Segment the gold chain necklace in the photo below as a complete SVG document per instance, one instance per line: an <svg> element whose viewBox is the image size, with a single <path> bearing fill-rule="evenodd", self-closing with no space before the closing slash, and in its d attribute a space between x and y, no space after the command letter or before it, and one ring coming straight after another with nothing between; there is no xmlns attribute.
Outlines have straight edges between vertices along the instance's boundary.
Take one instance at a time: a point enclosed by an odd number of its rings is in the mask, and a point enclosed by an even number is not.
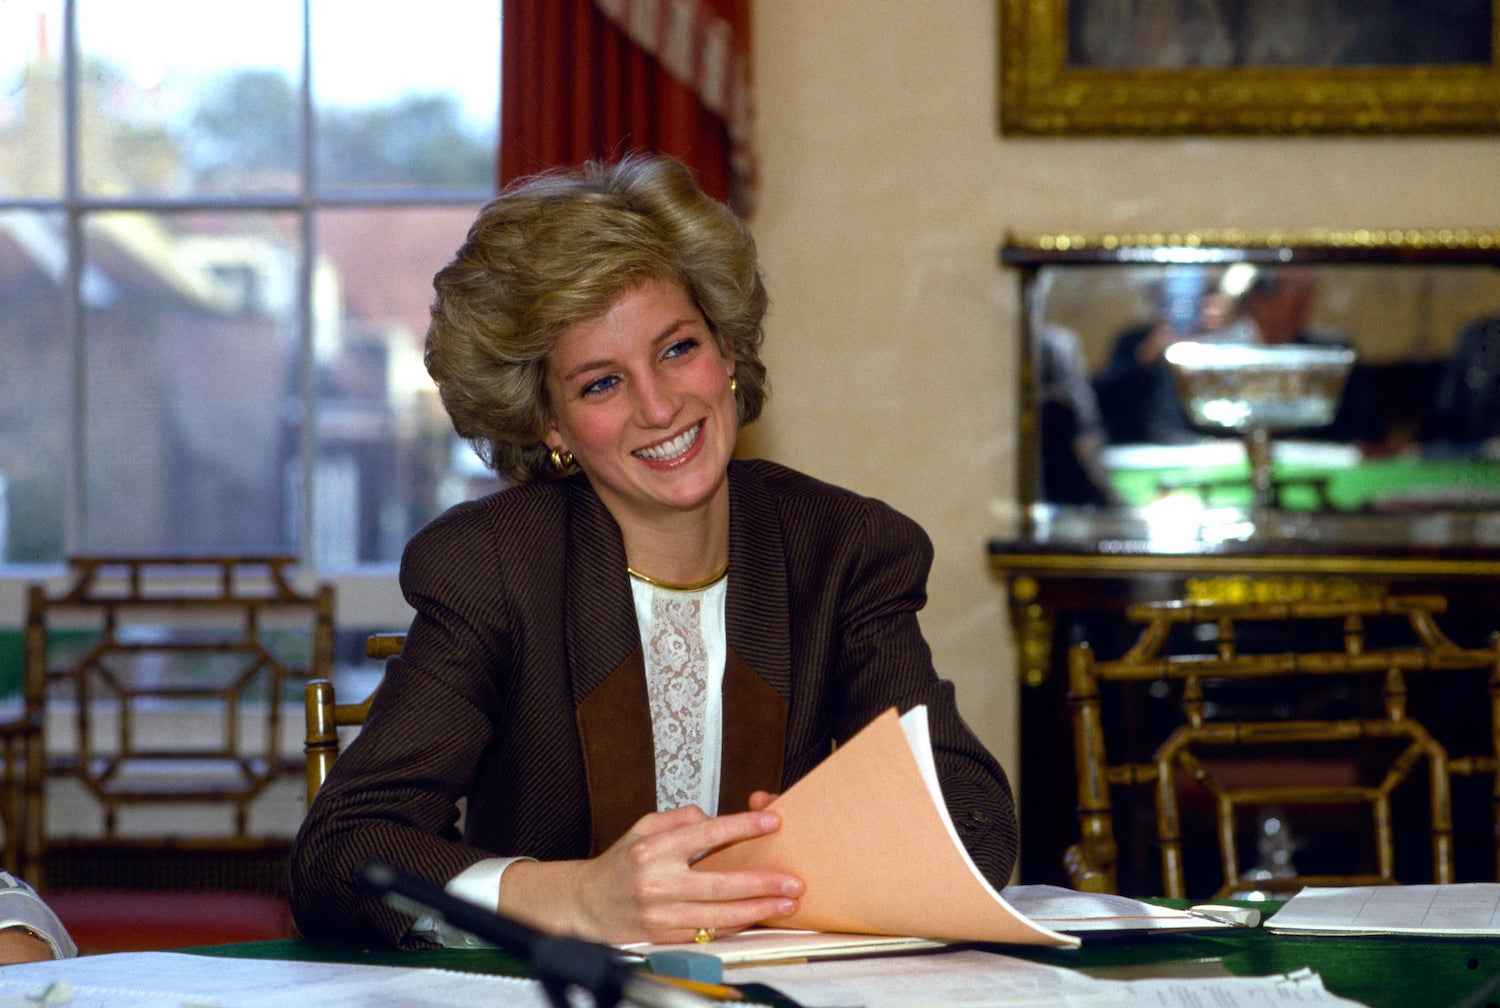
<svg viewBox="0 0 1500 1008"><path fill-rule="evenodd" d="M717 583L727 575L729 564L727 559L723 566L714 574L705 580L689 584L676 584L655 579L638 571L631 567L627 566L627 573L632 577L654 588L680 592L693 592L705 589Z"/></svg>

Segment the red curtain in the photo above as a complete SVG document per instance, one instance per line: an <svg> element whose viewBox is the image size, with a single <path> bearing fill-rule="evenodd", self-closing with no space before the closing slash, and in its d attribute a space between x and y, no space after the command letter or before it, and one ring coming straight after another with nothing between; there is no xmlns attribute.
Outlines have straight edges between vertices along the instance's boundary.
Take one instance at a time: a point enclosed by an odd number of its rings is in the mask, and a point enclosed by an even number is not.
<svg viewBox="0 0 1500 1008"><path fill-rule="evenodd" d="M504 0L499 184L545 169L644 149L676 156L688 164L706 191L747 215L754 195L754 160L750 146L748 70L749 0Z"/></svg>

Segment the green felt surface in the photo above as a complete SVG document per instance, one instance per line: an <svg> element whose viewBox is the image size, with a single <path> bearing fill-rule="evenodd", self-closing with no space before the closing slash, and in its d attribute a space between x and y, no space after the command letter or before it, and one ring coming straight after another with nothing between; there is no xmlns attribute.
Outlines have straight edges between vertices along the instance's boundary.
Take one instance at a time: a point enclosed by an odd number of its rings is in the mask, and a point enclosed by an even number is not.
<svg viewBox="0 0 1500 1008"><path fill-rule="evenodd" d="M1200 933L1178 937L1156 936L1133 941L1090 944L1076 951L1011 949L1009 953L1057 965L1066 965L1105 973L1127 967L1147 967L1146 975L1197 975L1206 962L1216 963L1229 973L1240 977L1284 974L1308 967L1319 975L1330 992L1376 1008L1450 1008L1500 972L1500 940L1376 936L1280 935L1259 927ZM1267 915L1279 904L1265 904Z"/></svg>
<svg viewBox="0 0 1500 1008"><path fill-rule="evenodd" d="M1236 976L1282 975L1308 967L1321 976L1328 991L1376 1008L1451 1008L1500 972L1500 940L1392 937L1386 936L1354 937L1279 935L1258 927L1173 936L1158 935L1126 940L1090 942L1075 950L1004 947L996 950L1038 961L1081 969L1104 976L1200 976L1220 970ZM496 950L437 949L415 952L292 939L185 950L208 955L413 966L522 976L531 975L523 962ZM1268 917L1280 903L1242 904L1261 907ZM1187 906L1187 902L1160 900L1170 905ZM1500 1003L1493 997L1482 1004Z"/></svg>
<svg viewBox="0 0 1500 1008"><path fill-rule="evenodd" d="M1314 510L1319 504L1316 492L1305 480L1327 480L1327 496L1332 505L1339 510L1356 510L1401 497L1413 499L1439 498L1462 505L1470 497L1500 494L1500 464L1460 459L1435 460L1391 458L1367 460L1348 467L1322 467L1305 464L1278 463L1273 474L1289 482L1282 504L1291 510ZM1216 506L1247 506L1251 501L1248 466L1243 463L1227 466L1119 468L1111 472L1111 483L1125 504L1137 506L1147 505L1172 488L1199 483L1212 485L1208 492L1209 503Z"/></svg>

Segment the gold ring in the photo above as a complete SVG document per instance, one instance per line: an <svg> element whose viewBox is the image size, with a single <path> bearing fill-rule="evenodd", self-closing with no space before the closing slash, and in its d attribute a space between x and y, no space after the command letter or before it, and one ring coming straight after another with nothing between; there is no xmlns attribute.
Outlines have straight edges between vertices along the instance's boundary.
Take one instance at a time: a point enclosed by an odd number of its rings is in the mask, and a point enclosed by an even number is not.
<svg viewBox="0 0 1500 1008"><path fill-rule="evenodd" d="M715 929L711 928L698 928L694 937L694 941L698 943L707 943L716 939Z"/></svg>

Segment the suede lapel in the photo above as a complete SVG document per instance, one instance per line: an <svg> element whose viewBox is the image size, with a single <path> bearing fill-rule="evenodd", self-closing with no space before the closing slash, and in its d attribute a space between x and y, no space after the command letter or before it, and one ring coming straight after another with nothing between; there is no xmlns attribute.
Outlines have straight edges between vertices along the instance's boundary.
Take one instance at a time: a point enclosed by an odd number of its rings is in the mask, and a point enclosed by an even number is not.
<svg viewBox="0 0 1500 1008"><path fill-rule="evenodd" d="M780 792L782 784L788 703L733 650L728 653L723 683L723 726L719 813L726 814L747 810L750 794L757 790Z"/></svg>
<svg viewBox="0 0 1500 1008"><path fill-rule="evenodd" d="M599 855L627 831L638 819L656 809L655 759L642 650L638 648L577 707L576 716L583 748L586 782L591 813L590 857Z"/></svg>

